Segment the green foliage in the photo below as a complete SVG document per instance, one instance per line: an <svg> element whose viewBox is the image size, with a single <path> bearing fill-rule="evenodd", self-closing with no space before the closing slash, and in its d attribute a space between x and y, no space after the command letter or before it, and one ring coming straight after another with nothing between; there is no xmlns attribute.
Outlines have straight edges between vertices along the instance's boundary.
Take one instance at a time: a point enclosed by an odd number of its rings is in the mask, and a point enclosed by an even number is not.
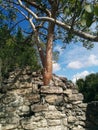
<svg viewBox="0 0 98 130"><path fill-rule="evenodd" d="M94 9L94 13L97 17L98 15L98 4L95 4Z"/></svg>
<svg viewBox="0 0 98 130"><path fill-rule="evenodd" d="M92 13L93 11L93 6L90 4L86 5L85 5L84 9L89 13Z"/></svg>
<svg viewBox="0 0 98 130"><path fill-rule="evenodd" d="M87 76L86 77L85 79L81 79L77 80L76 84L78 85L79 92L83 94L84 96L84 102L96 101L97 100L98 102L98 73L94 74L91 74Z"/></svg>
<svg viewBox="0 0 98 130"><path fill-rule="evenodd" d="M33 69L31 70L35 70L40 69L40 66L38 61L38 57L35 47L30 44L31 43L26 43L24 42L26 38L22 33L20 28L19 28L17 33L16 36L12 36L9 34L3 42L3 39L0 39L0 57L2 61L2 66L1 70L2 72L2 76L5 76L8 72L13 70L18 67L22 68L26 66L29 66ZM4 34L7 30L4 28L2 28L0 32L0 35L3 36L4 36Z"/></svg>

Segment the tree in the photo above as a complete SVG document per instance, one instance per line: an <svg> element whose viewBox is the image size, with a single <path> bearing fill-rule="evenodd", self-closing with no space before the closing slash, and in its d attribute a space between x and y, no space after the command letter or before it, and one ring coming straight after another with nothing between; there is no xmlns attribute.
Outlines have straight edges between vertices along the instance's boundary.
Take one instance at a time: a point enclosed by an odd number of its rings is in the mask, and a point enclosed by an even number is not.
<svg viewBox="0 0 98 130"><path fill-rule="evenodd" d="M21 28L18 28L16 35L13 36L13 35L8 34L9 31L7 26L5 26L2 22L2 27L0 29L0 38L1 36L0 41L0 83L3 77L4 79L6 75L7 77L7 75L9 71L13 71L16 68L24 68L26 66L30 66L33 71L35 71L41 68L40 64L39 66L39 61L35 46L32 46L31 42L27 40L27 37L22 34ZM6 31L7 33L7 34L5 38Z"/></svg>
<svg viewBox="0 0 98 130"><path fill-rule="evenodd" d="M85 79L81 79L77 80L76 84L78 85L79 92L83 94L84 96L84 102L87 102L94 101L98 100L98 73L94 74L91 74L87 76L86 77Z"/></svg>
<svg viewBox="0 0 98 130"><path fill-rule="evenodd" d="M34 39L38 49L40 56L43 68L43 77L44 85L50 84L49 83L52 77L52 55L53 43L57 41L56 40L60 38L63 42L68 43L73 40L77 39L80 40L80 38L83 42L83 46L87 47L88 48L92 47L92 44L86 41L97 42L98 40L98 32L97 27L98 21L97 23L98 17L98 5L97 0L88 1L82 0L33 0L8 0L5 0L1 1L1 7L7 10L8 11L9 9L13 12L17 11L16 14L18 18L21 14L30 24L32 28L32 33L29 35L32 35ZM94 30L90 27L93 26L91 25L96 26ZM45 44L45 48L42 47L42 44Z"/></svg>

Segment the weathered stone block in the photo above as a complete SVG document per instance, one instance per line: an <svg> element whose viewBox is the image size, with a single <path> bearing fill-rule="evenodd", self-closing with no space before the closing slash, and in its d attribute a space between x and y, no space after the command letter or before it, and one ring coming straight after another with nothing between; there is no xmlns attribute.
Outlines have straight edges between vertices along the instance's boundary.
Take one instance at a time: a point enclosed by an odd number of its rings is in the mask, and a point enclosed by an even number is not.
<svg viewBox="0 0 98 130"><path fill-rule="evenodd" d="M66 116L63 120L62 118L62 124L65 126L69 125L68 124L67 118Z"/></svg>
<svg viewBox="0 0 98 130"><path fill-rule="evenodd" d="M23 96L28 94L32 93L32 88L24 89L26 88L23 88L19 89L13 90L13 93Z"/></svg>
<svg viewBox="0 0 98 130"><path fill-rule="evenodd" d="M82 103L77 105L80 107L81 108L87 108L87 103Z"/></svg>
<svg viewBox="0 0 98 130"><path fill-rule="evenodd" d="M39 92L38 85L36 84L32 84L32 92L34 93L38 93Z"/></svg>
<svg viewBox="0 0 98 130"><path fill-rule="evenodd" d="M50 119L47 120L48 126L56 126L61 125L61 120L48 120Z"/></svg>
<svg viewBox="0 0 98 130"><path fill-rule="evenodd" d="M56 94L62 94L63 93L63 89L60 87L54 87L46 86L42 86L41 89L41 93Z"/></svg>
<svg viewBox="0 0 98 130"><path fill-rule="evenodd" d="M64 89L64 94L69 95L67 96L72 95L72 89L66 89L65 91Z"/></svg>
<svg viewBox="0 0 98 130"><path fill-rule="evenodd" d="M72 89L72 94L78 94L79 93L77 89Z"/></svg>
<svg viewBox="0 0 98 130"><path fill-rule="evenodd" d="M45 98L46 102L51 103L49 104L54 104L58 98L58 96L56 95L47 95Z"/></svg>
<svg viewBox="0 0 98 130"><path fill-rule="evenodd" d="M47 111L48 109L48 105L47 104L41 105L43 104L35 104L31 106L31 110L34 112L36 112Z"/></svg>
<svg viewBox="0 0 98 130"><path fill-rule="evenodd" d="M55 106L53 105L49 105L48 108L49 111L56 111L57 110Z"/></svg>
<svg viewBox="0 0 98 130"><path fill-rule="evenodd" d="M60 111L50 111L48 112L44 112L45 118L48 119L58 119L63 118L67 115L61 113Z"/></svg>
<svg viewBox="0 0 98 130"><path fill-rule="evenodd" d="M77 105L82 103L82 101L76 101L72 102L73 105Z"/></svg>
<svg viewBox="0 0 98 130"><path fill-rule="evenodd" d="M72 109L73 108L72 104L66 104L66 108L68 109Z"/></svg>
<svg viewBox="0 0 98 130"><path fill-rule="evenodd" d="M48 101L49 104L53 104L58 105L62 103L63 103L63 97L62 96L52 95L47 95L45 99L47 103Z"/></svg>
<svg viewBox="0 0 98 130"><path fill-rule="evenodd" d="M20 112L21 114L21 112L26 114L26 112L27 114L30 110L29 106L24 105L22 106L21 106L18 108Z"/></svg>
<svg viewBox="0 0 98 130"><path fill-rule="evenodd" d="M18 125L12 124L6 124L5 126L1 126L2 129L0 129L1 130L13 130L11 129L15 130L13 129L17 128Z"/></svg>
<svg viewBox="0 0 98 130"><path fill-rule="evenodd" d="M76 126L80 125L86 127L86 122L82 121L76 121L75 124Z"/></svg>
<svg viewBox="0 0 98 130"><path fill-rule="evenodd" d="M47 120L45 119L43 119L38 122L37 123L37 127L47 127Z"/></svg>
<svg viewBox="0 0 98 130"><path fill-rule="evenodd" d="M75 94L69 95L69 101L82 101L83 99L83 95L79 93L80 94Z"/></svg>
<svg viewBox="0 0 98 130"><path fill-rule="evenodd" d="M48 130L48 128L47 127L44 127L35 129L33 130Z"/></svg>
<svg viewBox="0 0 98 130"><path fill-rule="evenodd" d="M70 123L74 123L76 121L76 117L72 116L69 116L68 119L69 124Z"/></svg>
<svg viewBox="0 0 98 130"><path fill-rule="evenodd" d="M69 130L65 127L61 126L51 126L53 127L49 127L48 130Z"/></svg>
<svg viewBox="0 0 98 130"><path fill-rule="evenodd" d="M21 124L23 129L28 130L35 130L37 127L37 122L33 122L32 120L28 119L23 119L25 120L21 120Z"/></svg>
<svg viewBox="0 0 98 130"><path fill-rule="evenodd" d="M38 94L30 94L25 97L30 103L36 103L40 101L40 95Z"/></svg>

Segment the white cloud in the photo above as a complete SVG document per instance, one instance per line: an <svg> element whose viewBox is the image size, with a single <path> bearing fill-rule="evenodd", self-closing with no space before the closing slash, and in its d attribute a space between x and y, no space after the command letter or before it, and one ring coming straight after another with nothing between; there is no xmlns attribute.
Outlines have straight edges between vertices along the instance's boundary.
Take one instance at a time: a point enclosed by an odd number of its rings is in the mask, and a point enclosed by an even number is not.
<svg viewBox="0 0 98 130"><path fill-rule="evenodd" d="M82 63L84 67L84 62L87 67L87 62L89 65L90 63L89 57L92 55L95 55L97 60L98 60L98 44L95 43L95 47L90 50L85 49L87 48L82 47L81 43L76 43L78 44L69 44L67 48L65 49L60 57L60 59L63 59L59 61L63 62L61 63L64 64L69 64L71 62L78 61ZM89 63L88 62L89 59ZM94 63L93 65L95 65Z"/></svg>
<svg viewBox="0 0 98 130"><path fill-rule="evenodd" d="M61 68L59 64L57 63L53 63L53 72L56 72L60 70Z"/></svg>
<svg viewBox="0 0 98 130"><path fill-rule="evenodd" d="M87 64L87 66L89 66L96 65L94 66L98 65L98 58L95 56L97 55L91 54L88 59Z"/></svg>
<svg viewBox="0 0 98 130"><path fill-rule="evenodd" d="M91 66L97 66L98 64L98 59L96 55L92 54L90 56L83 59L82 57L80 60L70 62L67 66L67 68L76 69L78 69Z"/></svg>
<svg viewBox="0 0 98 130"><path fill-rule="evenodd" d="M75 76L74 74L72 80L75 84L76 80L77 80L81 78L85 78L85 76L89 75L89 74L94 72L83 71L83 72L75 74Z"/></svg>
<svg viewBox="0 0 98 130"><path fill-rule="evenodd" d="M72 61L74 62L70 62L67 66L67 68L75 69L79 69L83 67L82 63L79 61Z"/></svg>
<svg viewBox="0 0 98 130"><path fill-rule="evenodd" d="M82 71L86 70L90 70L89 71L88 73L92 72L94 69L94 72L98 72L98 66L97 68L98 64L98 44L96 43L95 42L95 47L90 50L85 49L87 48L82 47L82 45L80 42L73 44L69 44L66 48L65 50L62 50L60 46L61 44L62 43L57 44L57 46L56 50L59 50L60 54L61 54L59 58L59 65L56 65L60 67L58 67L57 68L61 67L58 70L61 70L56 72L58 73L56 73L55 68L54 66L54 70L56 74L58 75L62 75L66 77L67 77L72 80L72 77L74 78L75 78L75 73L78 73L79 75L78 70L81 69L82 67ZM74 73L74 77L73 76L73 72Z"/></svg>

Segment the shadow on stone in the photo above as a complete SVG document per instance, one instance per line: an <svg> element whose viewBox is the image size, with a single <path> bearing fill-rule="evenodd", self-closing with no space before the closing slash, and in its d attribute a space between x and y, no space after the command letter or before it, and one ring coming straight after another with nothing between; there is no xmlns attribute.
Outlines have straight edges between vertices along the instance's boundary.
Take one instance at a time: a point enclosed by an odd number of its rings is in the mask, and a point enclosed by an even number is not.
<svg viewBox="0 0 98 130"><path fill-rule="evenodd" d="M98 130L98 101L93 101L89 103L88 103L87 107L86 116L86 124L87 130Z"/></svg>

